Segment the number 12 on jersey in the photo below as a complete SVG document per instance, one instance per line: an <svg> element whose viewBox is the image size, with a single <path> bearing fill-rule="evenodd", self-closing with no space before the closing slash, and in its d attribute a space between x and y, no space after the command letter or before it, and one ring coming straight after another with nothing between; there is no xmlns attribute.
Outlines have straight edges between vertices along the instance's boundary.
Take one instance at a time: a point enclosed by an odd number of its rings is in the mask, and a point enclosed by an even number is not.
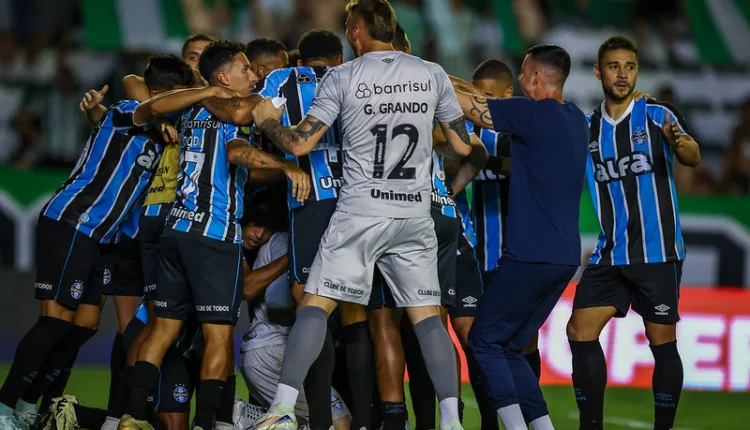
<svg viewBox="0 0 750 430"><path fill-rule="evenodd" d="M411 124L401 124L393 128L390 137L391 144L398 136L403 135L408 137L407 146L400 159L392 171L388 174L387 179L394 180L415 179L416 175L416 167L404 167L412 156L417 144L419 141L419 132L417 128ZM373 171L373 179L383 179L385 171L386 148L388 141L388 126L384 124L378 124L369 131L375 136L375 153Z"/></svg>

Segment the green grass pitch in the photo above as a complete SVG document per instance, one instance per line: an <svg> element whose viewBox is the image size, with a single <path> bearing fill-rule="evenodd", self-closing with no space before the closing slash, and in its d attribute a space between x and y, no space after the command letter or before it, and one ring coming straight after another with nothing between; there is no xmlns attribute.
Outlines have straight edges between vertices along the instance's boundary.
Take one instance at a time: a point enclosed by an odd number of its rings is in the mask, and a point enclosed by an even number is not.
<svg viewBox="0 0 750 430"><path fill-rule="evenodd" d="M675 430L750 430L750 393L733 393L685 391L682 396ZM651 392L647 390L612 388L607 391L605 407L605 423L607 429L651 429L653 414ZM67 393L77 395L82 402L89 406L102 407L106 405L109 382L109 369L102 366L81 366L75 368L68 385ZM544 387L544 392L555 428L561 430L574 430L578 429L577 418L577 411L571 387ZM466 405L464 423L465 430L479 430L479 416L470 386L463 385L463 398ZM247 399L247 389L243 381L239 377L237 388L238 394ZM4 380L9 365L0 365L0 380Z"/></svg>

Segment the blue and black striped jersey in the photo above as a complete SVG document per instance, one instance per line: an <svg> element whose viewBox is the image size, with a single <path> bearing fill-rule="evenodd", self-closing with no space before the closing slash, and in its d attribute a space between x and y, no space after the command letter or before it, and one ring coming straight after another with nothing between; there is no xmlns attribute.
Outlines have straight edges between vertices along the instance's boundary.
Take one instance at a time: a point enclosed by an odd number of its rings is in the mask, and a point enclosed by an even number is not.
<svg viewBox="0 0 750 430"><path fill-rule="evenodd" d="M308 155L297 157L290 154L285 154L286 158L294 162L311 177L312 185L312 191L307 201L319 201L338 197L338 191L342 184L342 169L343 155L341 147L342 135L340 121L335 122ZM318 83L329 69L325 67L295 67L275 70L267 76L263 85L258 93L265 97L283 97L287 98L285 111L280 121L282 125L289 126L297 125L306 115L312 104ZM289 189L288 194L288 204L290 210L303 205L294 198Z"/></svg>
<svg viewBox="0 0 750 430"><path fill-rule="evenodd" d="M146 193L143 193L123 222L117 236L117 242L119 242L120 236L124 235L133 239L136 239L139 229L139 224L143 206L146 198Z"/></svg>
<svg viewBox="0 0 750 430"><path fill-rule="evenodd" d="M107 244L117 241L121 224L134 208L139 209L137 202L141 202L158 164L162 150L158 137L150 138L148 125L140 127L133 124L133 114L140 103L133 101L122 101L108 108L90 136L71 175L42 210L42 215L57 220L64 220L82 233L101 243Z"/></svg>
<svg viewBox="0 0 750 430"><path fill-rule="evenodd" d="M168 217L167 225L176 231L197 234L216 240L241 243L241 229L237 221L242 217L243 209L244 186L248 175L248 169L230 163L227 158L227 144L234 140L244 140L249 146L249 136L237 126L219 121L206 109L197 104L183 112L179 125L181 139L180 170L177 188L177 197Z"/></svg>
<svg viewBox="0 0 750 430"><path fill-rule="evenodd" d="M642 99L632 102L625 113L617 120L610 119L602 105L587 116L590 128L589 158L587 164L586 175L589 191L602 229L589 264L618 265L683 261L686 257L678 210L677 195L674 180L674 154L662 134L662 124L667 113L679 123L680 129L686 132L685 121L672 106Z"/></svg>
<svg viewBox="0 0 750 430"><path fill-rule="evenodd" d="M446 178L445 167L445 158L434 150L432 156L432 181L431 204L431 209L434 213L438 213L444 216L455 218L459 217L449 184Z"/></svg>
<svg viewBox="0 0 750 430"><path fill-rule="evenodd" d="M493 271L502 255L503 239L503 225L502 206L504 202L502 196L507 193L507 178L488 169L482 169L472 183L473 188L472 199L472 211L477 240L477 256L483 271ZM467 121L467 130L476 134L485 146L490 157L497 157L503 139L510 140L510 135L506 133L498 133L492 130L481 128Z"/></svg>

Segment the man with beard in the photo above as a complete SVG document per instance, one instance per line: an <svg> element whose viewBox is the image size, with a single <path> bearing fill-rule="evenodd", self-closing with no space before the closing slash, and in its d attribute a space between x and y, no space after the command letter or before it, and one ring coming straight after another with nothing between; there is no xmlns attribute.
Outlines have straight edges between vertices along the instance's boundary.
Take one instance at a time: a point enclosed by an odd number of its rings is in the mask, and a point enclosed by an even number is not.
<svg viewBox="0 0 750 430"><path fill-rule="evenodd" d="M599 49L594 74L602 83L606 101L586 117L590 126L589 155L586 172L589 191L602 228L596 248L577 288L571 318L566 328L572 353L574 389L580 412L580 428L584 430L603 429L603 403L607 374L605 358L598 337L611 317L624 317L630 306L642 317L655 362L653 385L655 413L655 430L665 430L673 427L683 381L683 368L676 344L676 329L681 268L685 253L678 212L673 170L675 159L685 166L695 167L700 161L699 145L688 133L686 123L673 106L644 99L635 100L633 95L638 69L638 51L632 40L617 36L606 40Z"/></svg>

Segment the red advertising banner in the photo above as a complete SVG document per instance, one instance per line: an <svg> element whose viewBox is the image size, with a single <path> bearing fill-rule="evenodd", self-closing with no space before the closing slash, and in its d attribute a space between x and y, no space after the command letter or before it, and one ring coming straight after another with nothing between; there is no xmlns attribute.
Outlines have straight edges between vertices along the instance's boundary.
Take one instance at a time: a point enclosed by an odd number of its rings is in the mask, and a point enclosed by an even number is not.
<svg viewBox="0 0 750 430"><path fill-rule="evenodd" d="M685 378L684 387L689 389L725 391L750 391L750 290L730 288L716 288L712 289L681 287L679 311L682 319L677 327L678 345L683 362ZM608 362L608 385L644 388L650 388L653 369L653 360L641 318L631 310L626 318L612 320L605 329L600 338ZM571 385L571 356L566 335L566 325L571 313L575 284L571 284L550 316L540 332L539 344L542 361L542 371L541 384L546 385ZM469 382L465 358L462 356L462 380ZM458 344L455 334L451 332L454 342Z"/></svg>

